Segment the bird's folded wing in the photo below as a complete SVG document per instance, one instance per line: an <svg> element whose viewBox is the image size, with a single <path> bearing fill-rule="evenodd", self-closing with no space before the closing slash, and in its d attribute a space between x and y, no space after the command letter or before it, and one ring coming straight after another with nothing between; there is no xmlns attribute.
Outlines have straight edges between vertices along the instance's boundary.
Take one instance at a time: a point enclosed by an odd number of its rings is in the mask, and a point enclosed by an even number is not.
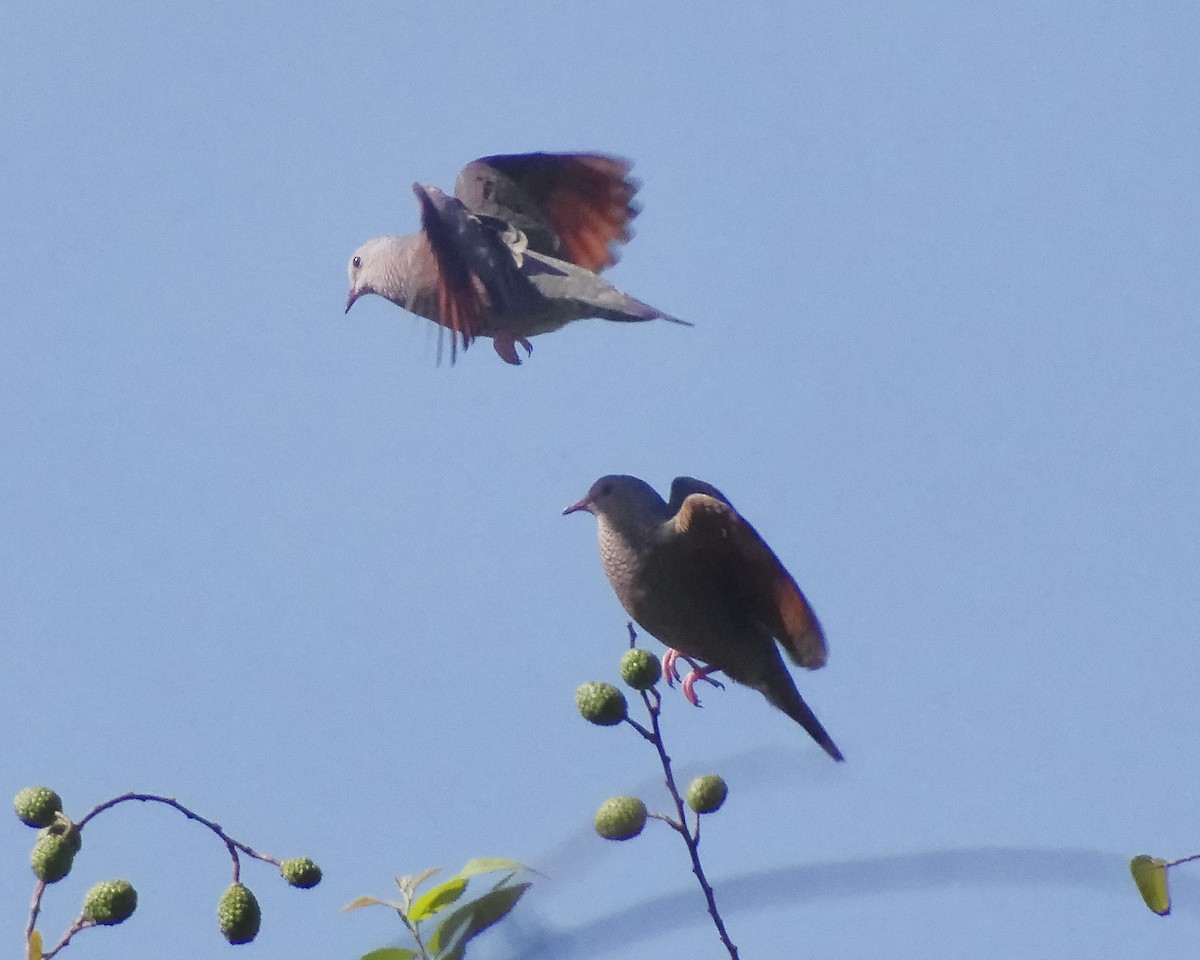
<svg viewBox="0 0 1200 960"><path fill-rule="evenodd" d="M461 202L432 187L414 184L413 190L420 204L422 225L436 268L436 303L428 305L436 321L451 331L452 359L460 338L465 349L473 339L484 332L489 313L494 317L519 313L536 292L517 267L511 250L496 231L471 214Z"/></svg>
<svg viewBox="0 0 1200 960"><path fill-rule="evenodd" d="M690 483L713 491L716 496L706 492L696 492L685 495L672 521L677 531L692 540L692 549L709 557L720 573L751 605L753 616L768 628L798 665L812 670L823 666L827 658L824 636L820 624L799 587L771 549L752 526L710 484L679 477L672 488L672 499Z"/></svg>
<svg viewBox="0 0 1200 960"><path fill-rule="evenodd" d="M629 176L631 165L625 161L600 154L529 154L488 156L471 162L461 171L456 184L456 195L473 212L501 218L525 232L531 250L569 261L597 273L617 261L614 247L630 240L629 222L638 214L633 199L638 186Z"/></svg>
<svg viewBox="0 0 1200 960"><path fill-rule="evenodd" d="M696 493L704 494L723 502L731 507L733 506L726 496L711 484L695 478L686 476L679 476L674 479L671 486L669 506L673 514L678 512L687 496Z"/></svg>

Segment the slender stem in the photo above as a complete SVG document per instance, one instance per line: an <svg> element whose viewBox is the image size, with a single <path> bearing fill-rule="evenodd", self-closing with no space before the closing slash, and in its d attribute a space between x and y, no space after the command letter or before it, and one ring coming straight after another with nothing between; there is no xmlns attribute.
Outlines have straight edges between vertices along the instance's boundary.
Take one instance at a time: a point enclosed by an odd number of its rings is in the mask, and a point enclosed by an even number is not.
<svg viewBox="0 0 1200 960"><path fill-rule="evenodd" d="M123 802L132 801L161 803L178 811L188 818L204 825L218 836L225 844L234 863L234 881L238 880L238 851L252 858L279 866L281 860L258 852L247 845L230 837L219 824L196 813L172 798L158 795L130 792L114 798L97 806L82 818L76 825L80 829L94 817L100 813Z"/></svg>
<svg viewBox="0 0 1200 960"><path fill-rule="evenodd" d="M654 734L649 730L638 722L627 716L624 720L632 727L645 739L652 743L655 742Z"/></svg>
<svg viewBox="0 0 1200 960"><path fill-rule="evenodd" d="M49 960L52 958L69 943L74 935L82 930L96 925L94 921L87 920L80 916L75 919L70 927L55 947L42 955L42 960Z"/></svg>
<svg viewBox="0 0 1200 960"><path fill-rule="evenodd" d="M150 794L130 792L109 800L95 807L69 829L79 831L97 815L117 805L128 801L151 802L161 803L178 811L188 818L205 826L219 837L225 845L231 857L233 882L240 882L240 862L239 851L249 857L279 866L281 860L259 852L229 836L220 825L192 811L173 798ZM26 929L26 945L31 940L41 908L41 902L47 886L44 881L39 881L35 887ZM43 954L43 960L49 960L70 942L71 938L81 930L94 926L94 922L78 917L53 950Z"/></svg>
<svg viewBox="0 0 1200 960"><path fill-rule="evenodd" d="M671 824L684 840L689 852L693 870L706 899L708 911L715 925L719 938L728 951L731 960L738 960L739 954L728 934L716 905L714 892L705 875L699 855L699 819L697 815L695 831L689 830L684 802L675 781L670 758L664 746L659 719L662 699L654 688L641 694L651 719L651 739L657 750L664 773L667 788L674 802L678 821Z"/></svg>
<svg viewBox="0 0 1200 960"><path fill-rule="evenodd" d="M682 833L686 831L686 827L667 815L653 812L647 812L647 819L655 819L664 823L677 832Z"/></svg>
<svg viewBox="0 0 1200 960"><path fill-rule="evenodd" d="M401 918L417 945L420 956L423 960L429 960L428 953L422 940L419 931L418 924L410 921L406 911L401 913Z"/></svg>
<svg viewBox="0 0 1200 960"><path fill-rule="evenodd" d="M688 848L693 870L704 894L709 914L712 918L720 939L728 951L731 960L739 960L738 952L727 932L716 905L714 892L705 875L699 855L700 825L700 814L694 814L694 826L689 830L684 802L675 782L670 758L665 749L660 727L661 696L655 687L640 692L652 723L649 729L627 716L625 721L644 738L656 747L665 776L666 785L675 805L677 819L659 814L648 814L652 818L661 820L681 835ZM636 646L637 634L632 621L627 623L630 649Z"/></svg>
<svg viewBox="0 0 1200 960"><path fill-rule="evenodd" d="M1200 859L1200 853L1167 862L1164 866L1169 868L1188 862Z"/></svg>
<svg viewBox="0 0 1200 960"><path fill-rule="evenodd" d="M26 929L26 943L28 944L36 927L37 918L40 912L40 908L41 900L47 885L45 881L39 881L35 887L30 909L28 921Z"/></svg>

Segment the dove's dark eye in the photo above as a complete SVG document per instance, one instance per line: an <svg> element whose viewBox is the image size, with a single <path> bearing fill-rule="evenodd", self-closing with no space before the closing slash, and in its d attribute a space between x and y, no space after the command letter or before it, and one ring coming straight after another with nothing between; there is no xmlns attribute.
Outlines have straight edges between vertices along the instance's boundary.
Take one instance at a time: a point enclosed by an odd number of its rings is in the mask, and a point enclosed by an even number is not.
<svg viewBox="0 0 1200 960"><path fill-rule="evenodd" d="M613 491L613 486L611 483L607 483L600 489L600 495L605 496L610 495Z"/></svg>
<svg viewBox="0 0 1200 960"><path fill-rule="evenodd" d="M361 257L356 255L352 260L352 264L354 268L359 268L361 265Z"/></svg>

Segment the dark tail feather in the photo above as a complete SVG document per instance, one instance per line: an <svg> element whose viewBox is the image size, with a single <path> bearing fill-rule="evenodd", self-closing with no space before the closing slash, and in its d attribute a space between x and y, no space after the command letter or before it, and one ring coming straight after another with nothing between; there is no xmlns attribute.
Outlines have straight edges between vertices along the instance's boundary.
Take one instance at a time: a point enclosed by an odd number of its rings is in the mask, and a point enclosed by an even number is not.
<svg viewBox="0 0 1200 960"><path fill-rule="evenodd" d="M693 323L676 317L633 298L629 298L635 306L634 312L636 320L645 320L660 319L677 324L692 327Z"/></svg>
<svg viewBox="0 0 1200 960"><path fill-rule="evenodd" d="M780 709L800 725L835 761L842 762L844 757L820 722L798 692L788 672L783 667L783 674L772 678L758 688L771 703Z"/></svg>
<svg viewBox="0 0 1200 960"><path fill-rule="evenodd" d="M660 319L677 324L691 327L695 324L666 313L615 288L610 288L603 302L596 305L600 308L597 315L609 320L620 322L641 322Z"/></svg>

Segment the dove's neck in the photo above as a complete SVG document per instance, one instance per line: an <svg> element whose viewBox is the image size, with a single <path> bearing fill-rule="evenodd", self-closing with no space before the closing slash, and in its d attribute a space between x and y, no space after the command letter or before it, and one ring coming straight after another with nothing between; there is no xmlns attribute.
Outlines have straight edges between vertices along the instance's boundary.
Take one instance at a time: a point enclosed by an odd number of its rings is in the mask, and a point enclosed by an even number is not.
<svg viewBox="0 0 1200 960"><path fill-rule="evenodd" d="M405 309L410 309L414 301L424 289L436 286L436 276L428 276L431 257L425 237L421 234L412 234L405 236L391 236L381 237L372 242L370 285L375 292Z"/></svg>
<svg viewBox="0 0 1200 960"><path fill-rule="evenodd" d="M621 504L621 509L604 511L597 519L601 543L621 541L636 549L648 544L658 535L664 525L671 517L671 509L655 494L644 498L632 499Z"/></svg>

